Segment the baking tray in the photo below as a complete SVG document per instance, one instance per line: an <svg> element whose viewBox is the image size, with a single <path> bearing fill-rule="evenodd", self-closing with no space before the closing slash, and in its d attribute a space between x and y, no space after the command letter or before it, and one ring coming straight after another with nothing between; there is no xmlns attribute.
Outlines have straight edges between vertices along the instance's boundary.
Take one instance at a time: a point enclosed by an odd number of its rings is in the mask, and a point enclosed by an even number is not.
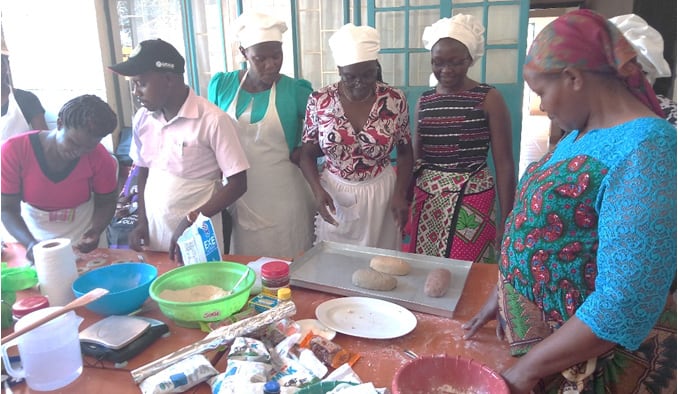
<svg viewBox="0 0 678 394"><path fill-rule="evenodd" d="M411 310L451 318L462 293L472 262L403 252L385 249L375 248L323 241L313 247L293 262L290 268L290 280L292 285L344 296L367 296L392 302ZM396 257L408 262L412 271L406 276L396 276L398 285L393 291L379 291L360 288L352 284L352 275L355 270L369 267L371 258L378 255ZM452 276L449 290L443 297L435 298L426 296L423 291L424 283L429 272L436 268L446 268L451 272Z"/></svg>

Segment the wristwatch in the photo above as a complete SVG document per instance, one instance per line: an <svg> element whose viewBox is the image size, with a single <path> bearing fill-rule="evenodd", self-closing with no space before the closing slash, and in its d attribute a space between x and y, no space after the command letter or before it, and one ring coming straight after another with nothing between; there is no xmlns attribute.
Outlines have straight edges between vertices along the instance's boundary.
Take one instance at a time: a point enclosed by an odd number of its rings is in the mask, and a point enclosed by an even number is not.
<svg viewBox="0 0 678 394"><path fill-rule="evenodd" d="M197 219L197 218L200 213L198 210L193 210L186 215L186 220L190 223L188 224L193 224Z"/></svg>

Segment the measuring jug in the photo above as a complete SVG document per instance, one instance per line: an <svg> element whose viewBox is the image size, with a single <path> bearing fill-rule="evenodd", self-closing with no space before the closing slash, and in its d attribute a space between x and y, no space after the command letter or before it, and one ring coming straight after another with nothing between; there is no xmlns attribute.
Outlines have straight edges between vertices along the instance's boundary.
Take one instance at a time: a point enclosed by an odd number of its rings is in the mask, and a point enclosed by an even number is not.
<svg viewBox="0 0 678 394"><path fill-rule="evenodd" d="M72 311L70 311L0 346L5 368L8 374L16 378L25 378L27 384L32 390L45 391L56 390L69 384L79 377L82 371L83 365L78 331L78 327L83 320ZM48 307L30 313L20 319L15 326L15 331L21 328L61 307ZM7 351L11 346L18 346L19 354L21 361L21 367L17 369L11 365Z"/></svg>

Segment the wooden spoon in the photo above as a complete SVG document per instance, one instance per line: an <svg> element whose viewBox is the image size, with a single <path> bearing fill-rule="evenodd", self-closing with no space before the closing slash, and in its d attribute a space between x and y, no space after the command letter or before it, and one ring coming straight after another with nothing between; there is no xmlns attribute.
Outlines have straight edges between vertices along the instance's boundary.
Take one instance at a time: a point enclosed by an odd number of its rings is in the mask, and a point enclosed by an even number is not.
<svg viewBox="0 0 678 394"><path fill-rule="evenodd" d="M102 288L96 288L76 299L59 309L53 311L39 319L12 333L0 339L0 342L5 343L30 331L55 318L77 308L88 304L98 299L108 293L109 290Z"/></svg>

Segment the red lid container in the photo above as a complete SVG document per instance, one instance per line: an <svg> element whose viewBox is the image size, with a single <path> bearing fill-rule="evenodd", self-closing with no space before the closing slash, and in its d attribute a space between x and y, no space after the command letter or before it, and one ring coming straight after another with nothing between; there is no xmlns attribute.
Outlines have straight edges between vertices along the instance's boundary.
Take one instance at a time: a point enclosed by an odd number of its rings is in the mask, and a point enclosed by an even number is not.
<svg viewBox="0 0 678 394"><path fill-rule="evenodd" d="M273 280L287 277L289 274L289 266L287 263L280 261L274 261L263 264L261 268L261 272L262 278Z"/></svg>
<svg viewBox="0 0 678 394"><path fill-rule="evenodd" d="M12 307L12 315L18 319L34 311L45 308L49 306L49 302L47 298L43 296L31 296L19 300L14 303Z"/></svg>

